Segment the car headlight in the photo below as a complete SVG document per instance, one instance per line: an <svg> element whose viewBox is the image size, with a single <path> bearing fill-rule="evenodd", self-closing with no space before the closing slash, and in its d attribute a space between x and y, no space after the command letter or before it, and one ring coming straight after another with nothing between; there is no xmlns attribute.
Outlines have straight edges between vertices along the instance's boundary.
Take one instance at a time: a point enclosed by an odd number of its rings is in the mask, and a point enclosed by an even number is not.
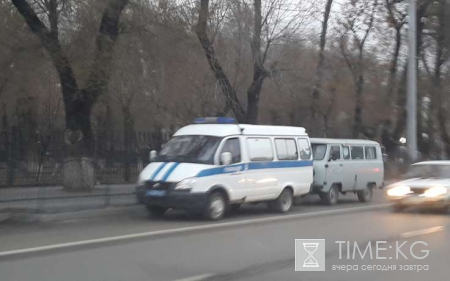
<svg viewBox="0 0 450 281"><path fill-rule="evenodd" d="M428 189L424 192L424 196L427 197L436 197L441 196L447 194L448 190L446 187L442 186L436 186L429 189Z"/></svg>
<svg viewBox="0 0 450 281"><path fill-rule="evenodd" d="M405 196L406 195L411 193L411 190L409 186L397 186L392 188L387 191L388 196L397 197Z"/></svg>
<svg viewBox="0 0 450 281"><path fill-rule="evenodd" d="M181 181L176 185L175 190L189 190L193 188L196 182L197 178L193 177L194 178L187 178Z"/></svg>

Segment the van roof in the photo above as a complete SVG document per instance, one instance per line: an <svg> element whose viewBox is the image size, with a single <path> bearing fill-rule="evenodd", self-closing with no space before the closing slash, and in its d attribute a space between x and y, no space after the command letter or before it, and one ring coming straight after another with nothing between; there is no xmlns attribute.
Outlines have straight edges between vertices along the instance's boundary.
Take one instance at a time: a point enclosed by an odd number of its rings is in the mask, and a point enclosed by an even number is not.
<svg viewBox="0 0 450 281"><path fill-rule="evenodd" d="M322 138L312 138L310 139L311 143L322 144L358 144L362 145L367 144L375 145L379 145L377 142L369 140L353 139L340 139Z"/></svg>
<svg viewBox="0 0 450 281"><path fill-rule="evenodd" d="M245 124L192 124L194 125L189 125L182 128L177 131L173 136L188 135L203 135L216 136L223 137L233 135L256 135L279 136L307 136L306 130L302 127L282 126L251 125Z"/></svg>

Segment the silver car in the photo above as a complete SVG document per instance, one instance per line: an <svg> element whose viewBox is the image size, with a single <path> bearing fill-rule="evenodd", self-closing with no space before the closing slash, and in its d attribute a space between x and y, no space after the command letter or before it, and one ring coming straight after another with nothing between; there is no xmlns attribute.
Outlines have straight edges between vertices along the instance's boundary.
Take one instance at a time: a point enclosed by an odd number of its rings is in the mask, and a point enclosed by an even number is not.
<svg viewBox="0 0 450 281"><path fill-rule="evenodd" d="M411 165L405 177L405 180L392 184L387 187L387 194L390 201L394 203L393 208L397 212L409 207L416 207L431 208L441 212L446 212L450 204L450 161L428 161L426 162L421 162Z"/></svg>

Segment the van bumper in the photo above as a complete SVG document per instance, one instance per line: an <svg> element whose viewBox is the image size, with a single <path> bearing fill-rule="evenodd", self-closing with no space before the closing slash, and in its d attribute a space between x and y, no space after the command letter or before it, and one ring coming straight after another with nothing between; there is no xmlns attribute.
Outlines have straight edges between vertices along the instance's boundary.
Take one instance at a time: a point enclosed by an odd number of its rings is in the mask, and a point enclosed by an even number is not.
<svg viewBox="0 0 450 281"><path fill-rule="evenodd" d="M174 191L176 190L167 191L166 195L162 196L154 196L148 195L146 190L141 189L141 190L137 192L137 199L139 203L144 204L148 206L154 206L170 208L178 209L193 210L203 210L207 204L208 194L206 193L191 193L188 191ZM139 187L136 189L139 190Z"/></svg>
<svg viewBox="0 0 450 281"><path fill-rule="evenodd" d="M310 188L310 192L308 193L313 194L319 194L323 192L323 185L313 184L312 184Z"/></svg>

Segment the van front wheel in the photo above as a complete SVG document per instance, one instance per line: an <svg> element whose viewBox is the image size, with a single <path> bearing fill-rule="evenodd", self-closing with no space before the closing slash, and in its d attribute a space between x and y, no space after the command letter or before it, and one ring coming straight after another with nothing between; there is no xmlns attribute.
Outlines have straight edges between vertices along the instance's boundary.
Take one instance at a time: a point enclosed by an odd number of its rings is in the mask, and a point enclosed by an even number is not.
<svg viewBox="0 0 450 281"><path fill-rule="evenodd" d="M208 201L204 213L205 218L209 220L218 220L222 219L227 209L227 202L222 192L214 192L209 196Z"/></svg>
<svg viewBox="0 0 450 281"><path fill-rule="evenodd" d="M338 200L339 192L337 186L333 185L329 190L328 192L321 193L319 194L321 199L324 204L329 205L334 205L336 204Z"/></svg>

